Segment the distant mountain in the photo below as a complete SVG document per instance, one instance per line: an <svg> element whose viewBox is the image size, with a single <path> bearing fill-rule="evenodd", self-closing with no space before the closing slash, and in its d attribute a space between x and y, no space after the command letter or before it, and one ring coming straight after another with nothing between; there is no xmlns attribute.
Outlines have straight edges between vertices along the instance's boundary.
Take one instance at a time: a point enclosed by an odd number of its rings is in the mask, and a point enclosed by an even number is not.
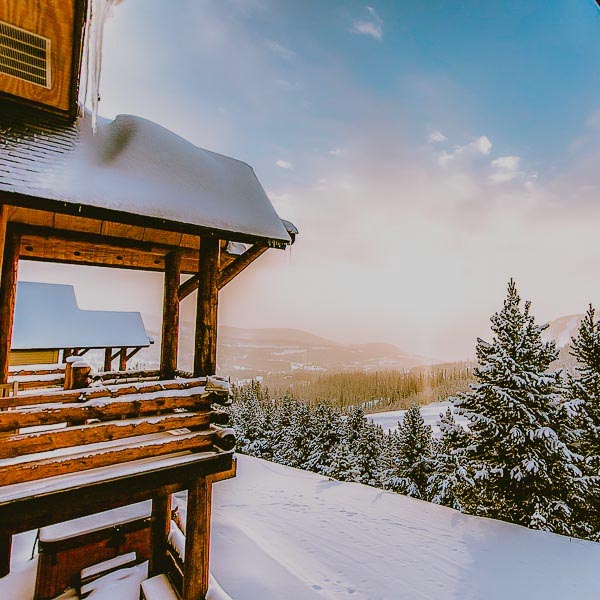
<svg viewBox="0 0 600 600"><path fill-rule="evenodd" d="M572 337L576 335L584 315L580 314L564 316L549 322L548 327L543 333L543 337L544 341L555 341L558 348L560 348L569 345Z"/></svg>
<svg viewBox="0 0 600 600"><path fill-rule="evenodd" d="M223 326L219 328L218 345L218 366L221 373L236 379L247 379L276 374L283 375L298 371L313 372L335 372L355 370L369 370L406 369L416 366L431 364L437 361L411 354L392 344L385 343L341 344L302 330L277 328L251 329ZM185 321L181 323L180 344L180 364L182 368L191 368L194 337L194 327L192 322ZM160 342L157 324L150 319L146 319L150 335L156 339L151 358L148 354L144 357L158 364L160 349Z"/></svg>

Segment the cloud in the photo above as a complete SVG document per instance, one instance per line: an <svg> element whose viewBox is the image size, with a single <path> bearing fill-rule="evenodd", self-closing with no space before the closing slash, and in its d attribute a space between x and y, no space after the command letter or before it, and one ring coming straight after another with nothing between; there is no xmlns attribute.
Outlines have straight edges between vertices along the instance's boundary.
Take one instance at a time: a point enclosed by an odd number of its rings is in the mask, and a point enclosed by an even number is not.
<svg viewBox="0 0 600 600"><path fill-rule="evenodd" d="M510 181L517 177L526 174L519 169L520 165L520 157L510 155L497 158L491 161L491 164L493 171L489 179L494 183L502 183Z"/></svg>
<svg viewBox="0 0 600 600"><path fill-rule="evenodd" d="M280 159L278 159L275 163L276 166L283 169L293 169L293 165L291 162Z"/></svg>
<svg viewBox="0 0 600 600"><path fill-rule="evenodd" d="M464 162L483 156L489 155L492 147L492 142L486 135L475 138L467 144L454 146L450 152L444 151L438 157L438 164L443 166L460 159Z"/></svg>
<svg viewBox="0 0 600 600"><path fill-rule="evenodd" d="M328 154L334 156L341 156L345 152L343 148L337 147L335 148L333 148L328 151Z"/></svg>
<svg viewBox="0 0 600 600"><path fill-rule="evenodd" d="M434 130L429 134L428 139L429 142L443 142L447 140L446 136L440 131L438 130Z"/></svg>
<svg viewBox="0 0 600 600"><path fill-rule="evenodd" d="M366 9L372 19L368 20L355 20L350 31L357 34L370 36L379 41L383 40L383 22L373 7L367 5Z"/></svg>
<svg viewBox="0 0 600 600"><path fill-rule="evenodd" d="M270 39L267 43L267 47L274 53L278 55L281 58L285 60L290 60L296 56L296 53L277 42Z"/></svg>

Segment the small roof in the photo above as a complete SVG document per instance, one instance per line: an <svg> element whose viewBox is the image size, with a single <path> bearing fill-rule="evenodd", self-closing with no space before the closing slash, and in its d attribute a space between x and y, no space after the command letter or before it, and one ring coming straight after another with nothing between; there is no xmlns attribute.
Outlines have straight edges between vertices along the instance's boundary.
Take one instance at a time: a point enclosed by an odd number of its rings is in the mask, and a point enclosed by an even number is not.
<svg viewBox="0 0 600 600"><path fill-rule="evenodd" d="M67 285L20 281L17 288L15 316L11 349L18 350L81 348L95 348L146 347L150 345L150 340L146 332L140 313L135 312L102 311L82 310L78 307L73 286Z"/></svg>
<svg viewBox="0 0 600 600"><path fill-rule="evenodd" d="M13 199L5 196L7 202L32 207L92 216L94 209L108 210L125 217L122 222L131 222L131 215L147 218L173 228L198 233L203 229L224 233L223 238L241 241L266 241L275 247L290 244L290 234L275 211L252 168L241 161L197 147L174 133L146 119L129 115L118 115L114 121L99 118L97 133L93 135L89 115L70 123L12 104L0 105L0 191L16 194Z"/></svg>

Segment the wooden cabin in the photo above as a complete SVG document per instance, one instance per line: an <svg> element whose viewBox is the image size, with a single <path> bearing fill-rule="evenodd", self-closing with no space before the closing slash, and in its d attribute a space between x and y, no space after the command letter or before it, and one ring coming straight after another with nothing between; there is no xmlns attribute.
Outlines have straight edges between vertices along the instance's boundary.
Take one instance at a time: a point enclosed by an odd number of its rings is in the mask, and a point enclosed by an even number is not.
<svg viewBox="0 0 600 600"><path fill-rule="evenodd" d="M149 575L159 577L157 586L172 585L174 597L195 600L205 597L208 585L211 491L214 482L235 475L234 441L227 414L218 407L229 402L228 381L215 377L219 291L269 248L283 249L295 241L296 227L278 217L250 165L198 147L153 122L130 115L98 120L96 133L87 114L76 118L76 99L80 73L82 32L89 26L89 8L85 0L7 0L0 5L0 35L11 50L0 54L0 387L8 382L20 261L27 260L162 272L164 279L160 368L156 374L140 374L139 381L112 382L75 390L37 390L0 398L0 578L9 571L12 535L40 528L40 540L53 546L53 560L39 560L36 598L49 598L73 577L67 566L78 564L82 589L98 571L95 563L124 564L140 556L149 559ZM67 531L92 514L147 503L147 513L125 522L132 536L118 536L108 544L105 530L72 535L67 539L47 529L63 522ZM196 294L195 350L192 373L178 371L179 305L189 294ZM188 494L183 554L173 549L171 495L186 489ZM122 549L125 555L107 555L109 548ZM153 586L146 585L143 593L151 600ZM29 67L30 54L38 59Z"/></svg>
<svg viewBox="0 0 600 600"><path fill-rule="evenodd" d="M140 312L83 310L78 307L74 286L57 284L20 281L17 286L16 305L9 363L11 367L26 365L53 364L63 362L70 356L82 356L91 350L102 350L104 357L104 371L111 371L113 361L119 358L119 370L125 371L129 360L143 348L147 348L154 342L147 334Z"/></svg>

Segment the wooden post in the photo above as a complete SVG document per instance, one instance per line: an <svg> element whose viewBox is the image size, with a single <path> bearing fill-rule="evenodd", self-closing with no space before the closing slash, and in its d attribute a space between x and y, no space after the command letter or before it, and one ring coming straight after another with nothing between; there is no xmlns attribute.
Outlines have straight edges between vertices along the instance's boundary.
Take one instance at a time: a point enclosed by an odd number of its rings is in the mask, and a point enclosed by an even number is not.
<svg viewBox="0 0 600 600"><path fill-rule="evenodd" d="M10 564L12 544L12 534L8 533L4 531L0 531L0 578L6 576L10 571Z"/></svg>
<svg viewBox="0 0 600 600"><path fill-rule="evenodd" d="M0 283L1 281L1 271L3 260L4 249L6 236L6 232L8 220L8 208L6 205L0 204Z"/></svg>
<svg viewBox="0 0 600 600"><path fill-rule="evenodd" d="M161 349L160 379L173 379L177 368L179 316L179 303L178 292L180 283L181 265L181 254L177 252L170 252L165 258L164 292Z"/></svg>
<svg viewBox="0 0 600 600"><path fill-rule="evenodd" d="M127 367L127 349L128 348L124 347L120 349L119 358L119 371L126 371Z"/></svg>
<svg viewBox="0 0 600 600"><path fill-rule="evenodd" d="M149 576L157 575L164 572L168 538L171 518L171 499L169 494L160 494L152 498L151 534L151 553L149 569Z"/></svg>
<svg viewBox="0 0 600 600"><path fill-rule="evenodd" d="M212 484L204 478L199 478L192 485L188 491L185 555L185 568L183 586L183 600L204 600L208 589L209 571L210 525L211 501Z"/></svg>
<svg viewBox="0 0 600 600"><path fill-rule="evenodd" d="M111 371L112 359L112 348L106 348L105 351L104 360L104 364L103 368L104 372L108 372Z"/></svg>
<svg viewBox="0 0 600 600"><path fill-rule="evenodd" d="M0 284L0 383L7 383L9 368L10 353L16 297L21 234L17 231L7 227L5 238Z"/></svg>
<svg viewBox="0 0 600 600"><path fill-rule="evenodd" d="M199 280L197 302L194 366L193 373L195 377L216 374L217 324L219 263L220 243L217 238L205 236L201 240L199 259L199 268L198 272Z"/></svg>

